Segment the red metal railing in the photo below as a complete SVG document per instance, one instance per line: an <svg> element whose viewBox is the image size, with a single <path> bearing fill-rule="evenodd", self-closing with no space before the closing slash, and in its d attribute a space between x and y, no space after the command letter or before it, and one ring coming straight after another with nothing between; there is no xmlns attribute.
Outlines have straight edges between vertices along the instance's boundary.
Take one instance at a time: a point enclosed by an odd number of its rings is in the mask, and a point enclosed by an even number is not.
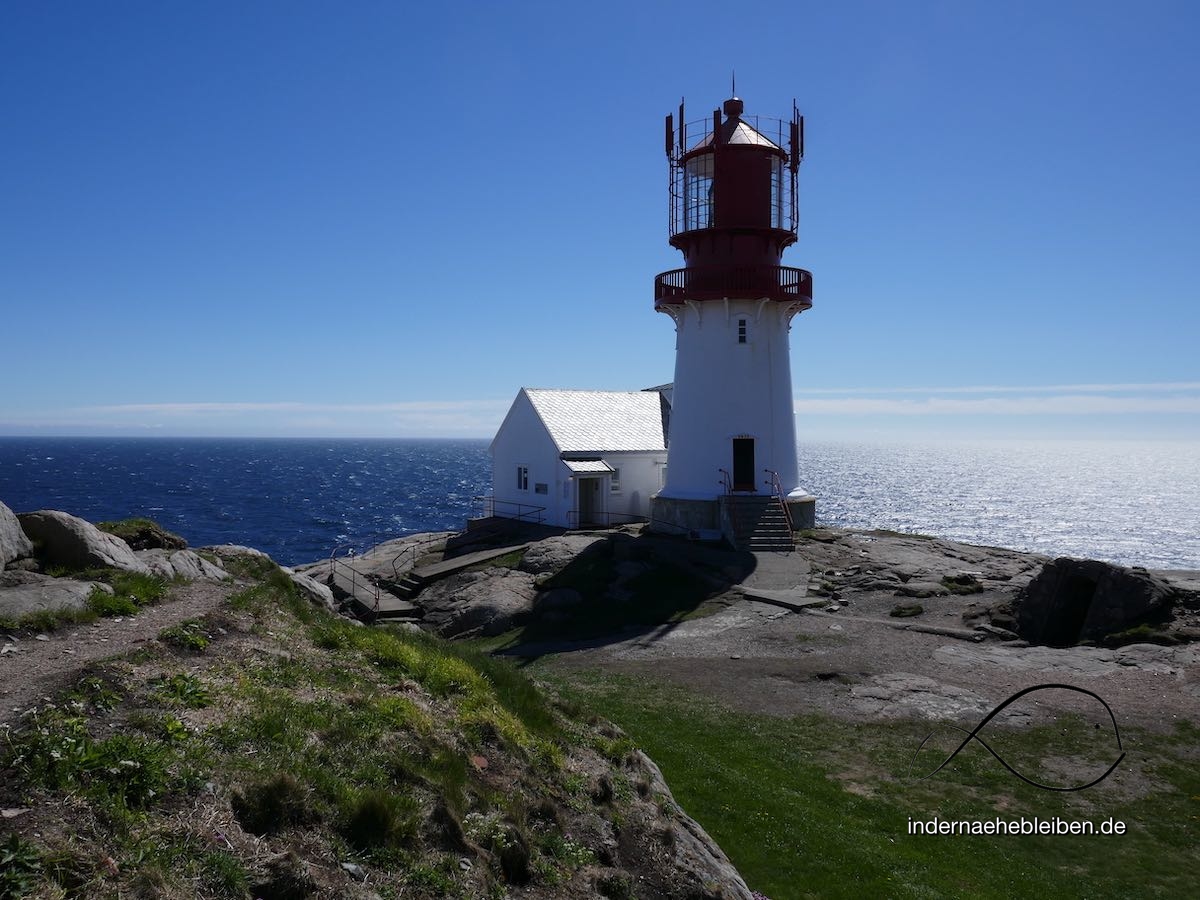
<svg viewBox="0 0 1200 900"><path fill-rule="evenodd" d="M805 309L812 306L812 274L806 270L785 266L760 265L756 266L722 266L683 268L660 273L655 277L655 306L682 303L689 300L758 299L800 303Z"/></svg>
<svg viewBox="0 0 1200 900"><path fill-rule="evenodd" d="M786 498L782 489L782 484L780 476L777 471L770 469L763 470L771 477L765 481L770 487L781 507L788 525L789 532L795 531L792 519L791 512L786 502Z"/></svg>

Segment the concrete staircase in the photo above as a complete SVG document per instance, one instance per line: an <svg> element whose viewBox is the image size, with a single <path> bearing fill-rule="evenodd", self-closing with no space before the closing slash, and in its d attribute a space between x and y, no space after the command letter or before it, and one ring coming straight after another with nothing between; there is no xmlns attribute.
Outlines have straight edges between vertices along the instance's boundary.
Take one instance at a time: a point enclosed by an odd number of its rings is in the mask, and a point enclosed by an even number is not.
<svg viewBox="0 0 1200 900"><path fill-rule="evenodd" d="M795 546L787 512L781 500L775 495L727 494L720 498L720 506L722 530L726 538L739 550L760 551L792 551Z"/></svg>

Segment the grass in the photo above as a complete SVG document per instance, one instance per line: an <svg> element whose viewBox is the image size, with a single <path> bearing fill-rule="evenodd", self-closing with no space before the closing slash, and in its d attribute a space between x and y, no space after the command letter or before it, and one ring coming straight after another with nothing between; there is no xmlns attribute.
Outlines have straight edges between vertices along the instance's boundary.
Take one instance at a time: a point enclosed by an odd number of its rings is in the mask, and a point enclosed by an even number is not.
<svg viewBox="0 0 1200 900"><path fill-rule="evenodd" d="M196 619L190 619L164 629L158 633L158 639L164 643L184 651L196 653L201 653L210 645L210 637L203 631L204 625Z"/></svg>
<svg viewBox="0 0 1200 900"><path fill-rule="evenodd" d="M263 846L322 847L323 860L357 860L412 897L502 895L506 883L562 884L593 857L554 818L537 822L531 808L566 790L566 755L589 727L572 721L512 665L475 649L396 629L363 627L314 609L279 571L252 558L235 568L257 580L231 596L221 614L226 637L202 648L203 622L192 620L158 634L163 645L149 644L126 659L94 666L77 684L0 737L0 803L34 810L19 822L20 840L0 852L0 896L181 896L246 897L262 874ZM475 853L466 842L463 822L473 814L485 816L496 827L482 856L465 875L457 859ZM152 598L127 581L120 596ZM112 857L112 873L98 870L96 861ZM608 812L618 816L621 791ZM239 639L255 647L238 654Z"/></svg>
<svg viewBox="0 0 1200 900"><path fill-rule="evenodd" d="M152 519L141 517L132 517L123 520L98 522L95 526L100 530L118 537L125 541L135 550L161 547L169 549L183 549L188 545L183 538L165 529Z"/></svg>
<svg viewBox="0 0 1200 900"><path fill-rule="evenodd" d="M42 609L19 617L0 616L0 631L15 633L50 632L96 621L100 617L134 615L140 609L158 602L167 594L168 583L160 577L106 568L74 571L58 570L58 577L69 576L79 580L98 581L110 585L111 593L98 587L91 590L83 608Z"/></svg>
<svg viewBox="0 0 1200 900"><path fill-rule="evenodd" d="M924 724L852 724L817 715L790 719L736 713L691 694L647 680L555 669L542 663L537 668L571 696L617 722L660 765L678 802L712 834L753 888L776 900L803 897L1010 897L1036 882L1041 897L1183 897L1198 862L1200 775L1195 764L1197 728L1182 724L1174 735L1126 734L1128 773L1080 794L1050 794L1015 781L983 750L972 745L935 779L917 782L906 773L914 750L930 727ZM936 817L988 819L1034 816L1101 821L1110 816L1127 822L1130 832L1121 836L1049 836L937 837L907 834L907 819ZM1044 758L1073 753L1089 758L1094 742L1086 724L1065 719L1059 725L1003 734L1003 756L1026 771L1034 771ZM1154 782L1141 796L1128 797L1121 784L1136 785L1140 777Z"/></svg>

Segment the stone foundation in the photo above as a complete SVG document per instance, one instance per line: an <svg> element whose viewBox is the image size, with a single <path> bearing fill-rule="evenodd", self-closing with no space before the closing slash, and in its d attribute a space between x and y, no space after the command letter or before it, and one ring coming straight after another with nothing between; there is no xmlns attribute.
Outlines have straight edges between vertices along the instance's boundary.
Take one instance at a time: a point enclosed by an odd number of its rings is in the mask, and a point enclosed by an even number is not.
<svg viewBox="0 0 1200 900"><path fill-rule="evenodd" d="M696 533L720 534L721 526L717 501L667 498L655 495L650 502L650 530L667 534Z"/></svg>
<svg viewBox="0 0 1200 900"><path fill-rule="evenodd" d="M792 521L792 526L795 531L816 527L815 509L816 505L816 498L810 494L800 497L788 498L786 502Z"/></svg>

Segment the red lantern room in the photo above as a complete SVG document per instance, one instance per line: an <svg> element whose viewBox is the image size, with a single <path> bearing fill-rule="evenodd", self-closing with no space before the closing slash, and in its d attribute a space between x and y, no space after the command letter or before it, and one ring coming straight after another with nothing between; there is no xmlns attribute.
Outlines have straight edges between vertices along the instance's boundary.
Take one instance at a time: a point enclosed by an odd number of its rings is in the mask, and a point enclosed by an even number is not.
<svg viewBox="0 0 1200 900"><path fill-rule="evenodd" d="M803 119L793 105L793 117L788 121L744 115L744 103L734 96L723 103L723 110L714 110L711 118L685 124L683 103L679 108L680 127L676 131L673 115L666 118L665 140L670 169L670 244L684 253L686 268L660 273L655 280L655 308L692 301L749 298L782 301L804 310L811 306L812 280L809 271L780 265L783 250L797 240L797 173L803 154Z"/></svg>

